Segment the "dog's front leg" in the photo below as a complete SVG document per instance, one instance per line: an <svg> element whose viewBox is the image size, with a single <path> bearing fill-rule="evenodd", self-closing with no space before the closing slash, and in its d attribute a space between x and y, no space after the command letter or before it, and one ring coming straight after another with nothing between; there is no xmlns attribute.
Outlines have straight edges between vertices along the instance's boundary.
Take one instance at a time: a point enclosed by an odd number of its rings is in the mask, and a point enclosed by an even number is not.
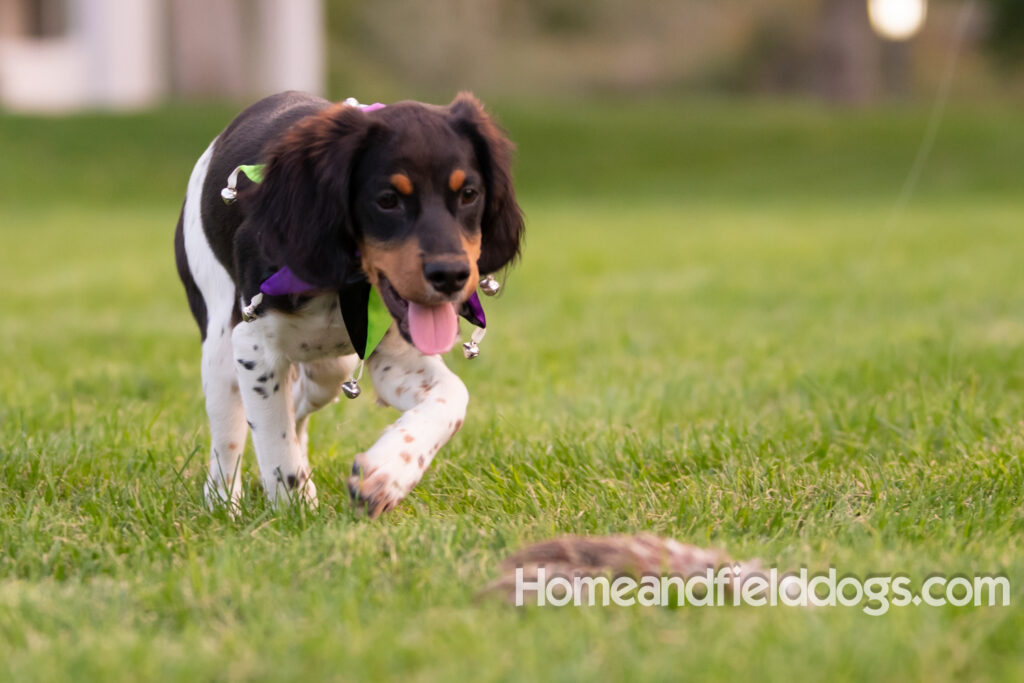
<svg viewBox="0 0 1024 683"><path fill-rule="evenodd" d="M392 328L369 360L368 364L376 390L383 401L403 412L402 416L388 428L370 449L356 456L348 488L354 500L374 517L396 506L420 480L434 456L462 425L468 402L468 393L462 381L447 368L439 356L424 356L411 346Z"/></svg>
<svg viewBox="0 0 1024 683"><path fill-rule="evenodd" d="M297 434L290 376L291 362L268 344L265 327L269 326L269 319L264 317L251 322L241 322L233 329L232 342L239 386L246 415L250 428L264 488L272 504L299 499L315 506L317 501L315 484L311 481L307 453Z"/></svg>

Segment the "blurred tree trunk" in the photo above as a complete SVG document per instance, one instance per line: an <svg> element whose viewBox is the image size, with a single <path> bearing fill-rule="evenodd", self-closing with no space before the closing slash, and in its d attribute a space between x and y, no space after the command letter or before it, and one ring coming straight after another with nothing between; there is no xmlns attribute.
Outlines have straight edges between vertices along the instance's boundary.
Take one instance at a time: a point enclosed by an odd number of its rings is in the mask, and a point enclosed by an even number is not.
<svg viewBox="0 0 1024 683"><path fill-rule="evenodd" d="M176 92L188 96L239 97L248 91L249 85L246 70L246 58L240 2L236 0L176 0L168 3L172 25L171 52L172 72Z"/></svg>
<svg viewBox="0 0 1024 683"><path fill-rule="evenodd" d="M822 0L820 5L815 85L819 95L830 101L847 104L863 103L873 99L879 92L879 41L870 28L866 0Z"/></svg>
<svg viewBox="0 0 1024 683"><path fill-rule="evenodd" d="M253 36L249 48L255 45L258 49L249 51L249 75L248 84L254 94L263 95L290 89L300 90L323 95L326 88L326 37L324 27L324 6L322 0L247 0L245 9L253 15Z"/></svg>
<svg viewBox="0 0 1024 683"><path fill-rule="evenodd" d="M0 38L14 38L22 36L28 31L26 29L27 23L25 8L20 0L0 0Z"/></svg>

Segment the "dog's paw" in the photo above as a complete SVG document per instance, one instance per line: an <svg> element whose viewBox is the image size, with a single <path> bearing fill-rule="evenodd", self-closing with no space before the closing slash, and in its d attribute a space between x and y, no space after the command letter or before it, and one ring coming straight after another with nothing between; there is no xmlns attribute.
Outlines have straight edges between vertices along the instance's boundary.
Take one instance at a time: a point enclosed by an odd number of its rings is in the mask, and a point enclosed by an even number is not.
<svg viewBox="0 0 1024 683"><path fill-rule="evenodd" d="M239 512L242 495L242 488L236 484L229 482L231 490L230 493L225 487L225 483L216 481L208 478L204 485L204 498L206 506L211 512L226 507L230 515L234 516Z"/></svg>
<svg viewBox="0 0 1024 683"><path fill-rule="evenodd" d="M348 480L348 486L351 499L357 511L364 512L372 519L395 508L409 493L418 480L404 482L400 472L390 472L386 466L363 466L358 455L352 469L353 474Z"/></svg>
<svg viewBox="0 0 1024 683"><path fill-rule="evenodd" d="M318 505L317 488L307 472L301 472L291 475L284 475L278 474L272 488L267 486L268 496L275 507L294 505L301 505L311 509L316 509Z"/></svg>
<svg viewBox="0 0 1024 683"><path fill-rule="evenodd" d="M311 509L317 509L318 505L317 489L312 480L308 479L300 486L291 492L290 501L297 502Z"/></svg>

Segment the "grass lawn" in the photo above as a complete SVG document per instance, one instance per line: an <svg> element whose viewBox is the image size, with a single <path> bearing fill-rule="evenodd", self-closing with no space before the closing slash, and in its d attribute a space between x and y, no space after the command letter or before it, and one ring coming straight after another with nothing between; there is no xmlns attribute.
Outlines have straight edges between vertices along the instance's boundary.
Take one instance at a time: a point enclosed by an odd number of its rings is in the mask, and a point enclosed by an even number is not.
<svg viewBox="0 0 1024 683"><path fill-rule="evenodd" d="M417 680L678 679L1019 679L1024 673L1024 222L1024 133L1018 108L979 106L951 110L917 188L901 211L892 210L926 121L927 111L834 112L810 106L679 101L650 103L495 107L521 148L517 175L529 230L524 259L487 310L492 326L479 360L449 359L471 390L468 420L403 506L377 522L354 518L343 483L352 460L396 414L364 398L330 407L312 419L311 457L321 502L316 513L272 512L260 497L251 450L245 461L246 507L238 519L204 510L201 493L208 447L199 378L199 338L174 271L171 235L190 166L234 110L174 108L138 117L0 118L0 673L11 679L370 679L388 676ZM1005 573L1012 585L1011 607L904 607L874 618L855 608L514 608L477 596L505 555L527 543L561 534L649 531L782 567L870 574L907 573L917 585L930 574Z"/></svg>

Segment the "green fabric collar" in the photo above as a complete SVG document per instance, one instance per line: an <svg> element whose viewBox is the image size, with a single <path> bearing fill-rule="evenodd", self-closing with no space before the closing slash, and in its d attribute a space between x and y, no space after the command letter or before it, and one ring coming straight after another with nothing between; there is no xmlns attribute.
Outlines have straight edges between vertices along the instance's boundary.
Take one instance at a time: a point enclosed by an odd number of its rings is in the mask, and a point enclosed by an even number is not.
<svg viewBox="0 0 1024 683"><path fill-rule="evenodd" d="M392 318L377 289L371 286L367 306L367 321L366 342L360 358L367 358L377 347L383 339L392 323Z"/></svg>
<svg viewBox="0 0 1024 683"><path fill-rule="evenodd" d="M248 164L246 165L238 165L237 170L243 173L254 183L261 183L263 180L266 167L266 164Z"/></svg>

